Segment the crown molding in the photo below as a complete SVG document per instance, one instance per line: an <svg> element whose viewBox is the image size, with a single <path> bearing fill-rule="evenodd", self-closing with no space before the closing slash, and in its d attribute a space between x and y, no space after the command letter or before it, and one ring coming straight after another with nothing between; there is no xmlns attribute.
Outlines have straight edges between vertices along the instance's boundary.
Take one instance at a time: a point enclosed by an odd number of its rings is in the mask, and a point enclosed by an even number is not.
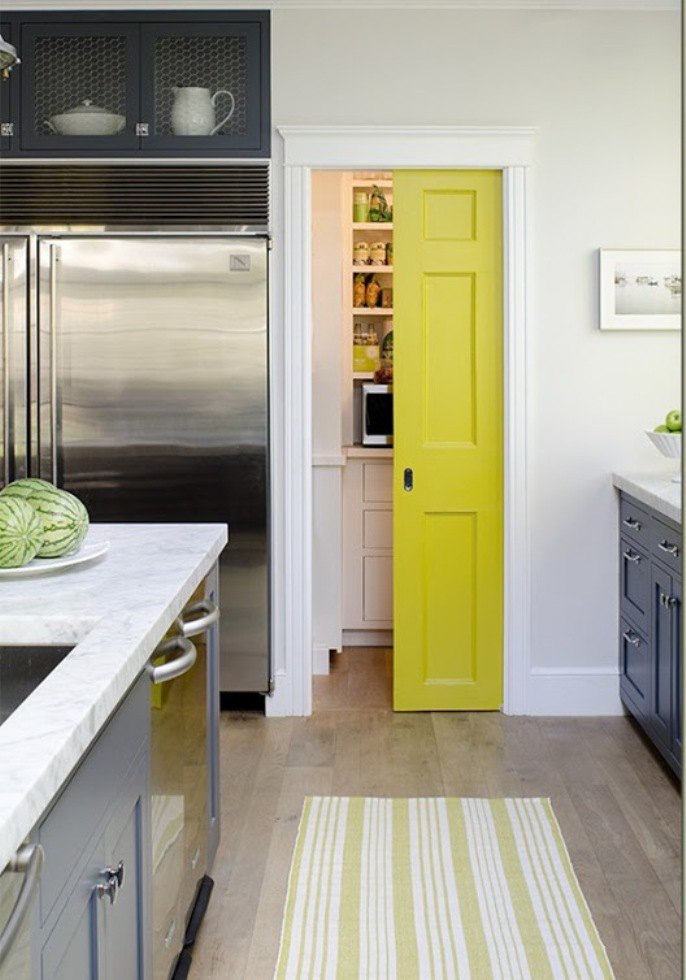
<svg viewBox="0 0 686 980"><path fill-rule="evenodd" d="M607 11L612 12L677 12L680 8L680 0L198 0L197 7L204 10L256 9L277 12L283 10L341 10L348 9L422 10L516 11L527 10L581 12ZM181 9L188 10L191 18L193 3L188 0L89 0L7 0L7 7L13 10L33 11L50 10L156 10Z"/></svg>

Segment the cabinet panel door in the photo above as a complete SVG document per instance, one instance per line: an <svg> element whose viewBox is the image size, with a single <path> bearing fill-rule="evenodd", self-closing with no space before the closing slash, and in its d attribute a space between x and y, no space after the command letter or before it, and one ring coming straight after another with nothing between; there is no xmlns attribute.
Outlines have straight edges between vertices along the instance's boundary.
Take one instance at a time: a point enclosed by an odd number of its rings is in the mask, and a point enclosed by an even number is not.
<svg viewBox="0 0 686 980"><path fill-rule="evenodd" d="M143 150L175 150L187 155L213 150L242 154L263 150L268 97L265 87L264 68L268 53L261 50L266 43L266 23L258 15L251 19L211 22L197 21L144 24L142 28L142 120L148 124L149 134L143 141Z"/></svg>
<svg viewBox="0 0 686 980"><path fill-rule="evenodd" d="M136 126L139 113L139 29L137 24L116 23L52 22L23 24L21 31L21 129L19 142L21 150L39 150L63 154L105 151L115 154L139 148ZM93 127L105 125L112 130L108 135L99 134ZM95 119L94 107L108 114L110 118ZM70 112L77 107L82 110L77 113Z"/></svg>
<svg viewBox="0 0 686 980"><path fill-rule="evenodd" d="M620 541L620 572L621 606L622 615L627 616L640 628L647 632L650 620L651 575L650 571L651 565L648 555L622 537Z"/></svg>
<svg viewBox="0 0 686 980"><path fill-rule="evenodd" d="M672 751L681 765L682 747L682 719L683 715L682 692L682 660L681 637L681 620L682 610L681 601L682 595L681 580L675 577L672 581L672 596L676 601L672 611L673 615L672 629L673 633L672 665L673 715Z"/></svg>
<svg viewBox="0 0 686 980"><path fill-rule="evenodd" d="M363 614L365 623L392 622L393 618L393 560L391 556L372 556L368 555L363 557Z"/></svg>
<svg viewBox="0 0 686 980"><path fill-rule="evenodd" d="M651 663L649 646L645 639L633 628L627 620L620 619L620 667L622 691L644 716L648 716L650 703Z"/></svg>
<svg viewBox="0 0 686 980"><path fill-rule="evenodd" d="M41 976L53 980L100 980L101 974L98 937L101 930L105 899L98 899L95 888L102 879L101 872L105 865L104 841L101 837L88 859L81 875L63 910L59 916L42 951Z"/></svg>
<svg viewBox="0 0 686 980"><path fill-rule="evenodd" d="M652 568L652 636L653 660L651 710L650 722L656 739L668 748L671 742L672 730L672 666L673 620L672 610L665 602L672 595L672 577L658 566L653 563Z"/></svg>
<svg viewBox="0 0 686 980"><path fill-rule="evenodd" d="M147 934L144 889L146 870L143 864L147 850L146 826L148 821L147 796L148 792L147 765L145 760L135 771L120 796L121 803L108 825L106 833L106 849L108 866L115 870L122 868L122 881L115 904L105 903L103 953L105 977L109 980L142 980L146 976L144 943Z"/></svg>

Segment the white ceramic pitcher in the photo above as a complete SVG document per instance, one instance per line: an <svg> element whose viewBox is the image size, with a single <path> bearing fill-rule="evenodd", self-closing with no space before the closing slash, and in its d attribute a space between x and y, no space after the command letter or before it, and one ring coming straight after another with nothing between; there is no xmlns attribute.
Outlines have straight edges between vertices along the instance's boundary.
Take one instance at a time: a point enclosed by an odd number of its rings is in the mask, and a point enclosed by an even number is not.
<svg viewBox="0 0 686 980"><path fill-rule="evenodd" d="M216 134L231 118L235 110L235 100L231 92L227 90L218 90L212 96L209 89L197 87L173 87L174 101L171 113L171 123L174 134L188 136L211 136ZM230 110L220 122L216 124L216 101L221 94L227 96L230 101Z"/></svg>

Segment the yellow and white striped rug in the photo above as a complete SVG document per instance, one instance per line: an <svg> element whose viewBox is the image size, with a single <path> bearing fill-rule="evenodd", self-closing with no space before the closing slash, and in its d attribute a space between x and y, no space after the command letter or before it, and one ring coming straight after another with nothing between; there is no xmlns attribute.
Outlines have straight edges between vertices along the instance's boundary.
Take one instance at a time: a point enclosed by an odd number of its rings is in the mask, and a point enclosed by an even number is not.
<svg viewBox="0 0 686 980"><path fill-rule="evenodd" d="M292 862L276 978L341 978L449 980L455 978L525 980L612 978L613 972L575 875L549 799L392 799L315 797L305 801Z"/></svg>

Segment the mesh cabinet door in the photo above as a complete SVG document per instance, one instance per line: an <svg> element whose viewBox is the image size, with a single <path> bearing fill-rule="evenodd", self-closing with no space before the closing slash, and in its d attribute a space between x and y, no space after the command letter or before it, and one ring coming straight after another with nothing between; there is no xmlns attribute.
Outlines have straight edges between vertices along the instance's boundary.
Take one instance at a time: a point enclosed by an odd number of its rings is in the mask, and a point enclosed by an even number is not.
<svg viewBox="0 0 686 980"><path fill-rule="evenodd" d="M139 120L139 28L137 24L48 22L36 24L23 24L21 37L21 63L22 105L20 142L22 149L76 153L106 150L116 156L118 152L139 148L136 125Z"/></svg>
<svg viewBox="0 0 686 980"><path fill-rule="evenodd" d="M144 24L142 28L142 118L148 125L148 137L143 140L143 150L175 150L180 156L211 152L235 155L259 155L269 140L264 138L268 125L266 73L268 62L266 31L263 21L246 19L218 22L164 23Z"/></svg>

